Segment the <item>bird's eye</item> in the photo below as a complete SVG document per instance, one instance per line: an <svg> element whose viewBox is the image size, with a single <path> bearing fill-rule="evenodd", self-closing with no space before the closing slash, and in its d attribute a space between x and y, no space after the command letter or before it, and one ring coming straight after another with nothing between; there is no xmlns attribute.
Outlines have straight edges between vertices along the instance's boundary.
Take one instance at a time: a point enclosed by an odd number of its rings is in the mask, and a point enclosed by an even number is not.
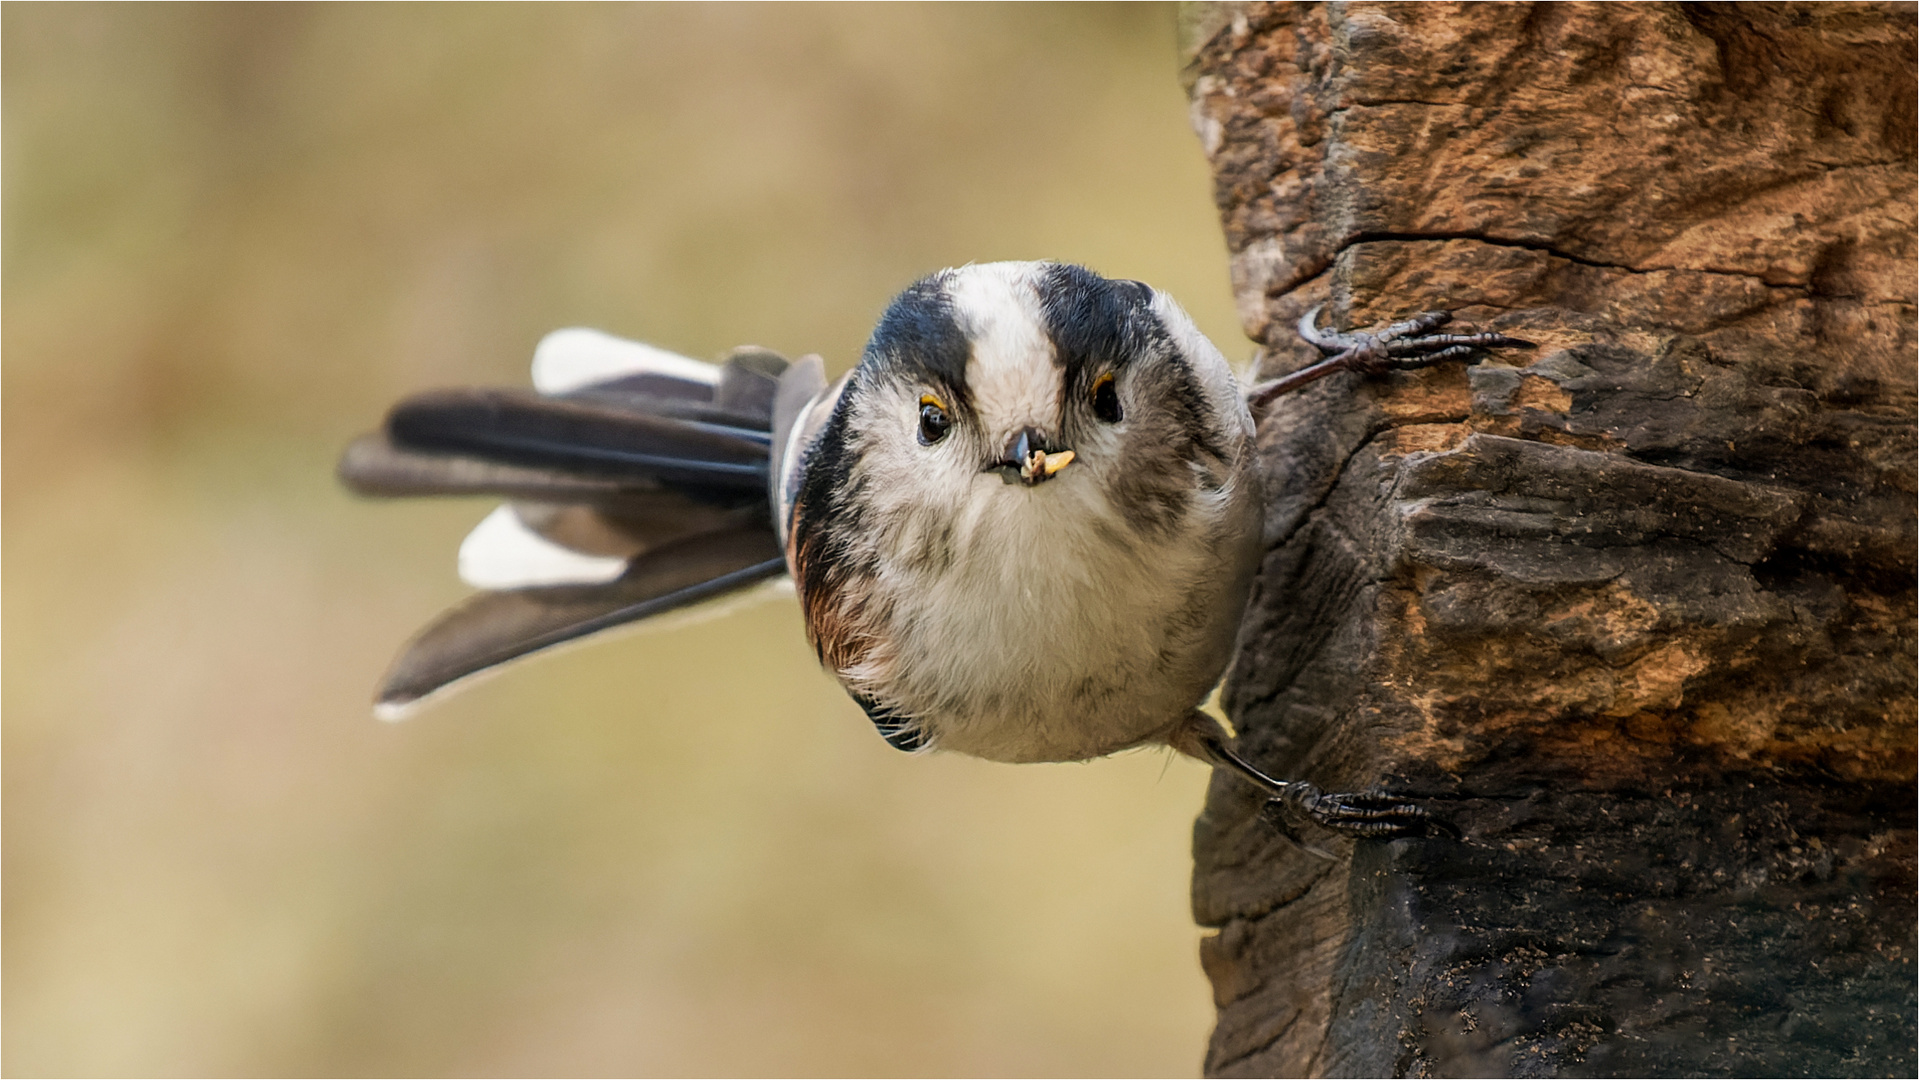
<svg viewBox="0 0 1919 1080"><path fill-rule="evenodd" d="M1118 423L1122 418L1123 414L1115 383L1115 376L1109 372L1100 376L1092 389L1092 405L1095 416L1099 419L1110 424Z"/></svg>
<svg viewBox="0 0 1919 1080"><path fill-rule="evenodd" d="M942 403L933 395L923 395L920 400L918 438L921 445L931 445L941 440L947 433L951 425L950 419Z"/></svg>

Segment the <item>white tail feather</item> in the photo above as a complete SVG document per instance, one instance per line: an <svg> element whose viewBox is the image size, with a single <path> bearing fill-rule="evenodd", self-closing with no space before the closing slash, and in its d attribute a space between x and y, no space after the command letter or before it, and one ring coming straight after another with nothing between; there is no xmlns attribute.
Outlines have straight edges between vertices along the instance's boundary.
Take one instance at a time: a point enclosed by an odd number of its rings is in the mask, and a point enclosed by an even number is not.
<svg viewBox="0 0 1919 1080"><path fill-rule="evenodd" d="M510 505L500 505L467 535L458 552L459 575L468 585L488 589L507 589L570 584L602 584L616 580L627 567L626 558L588 555L563 547L527 527Z"/></svg>
<svg viewBox="0 0 1919 1080"><path fill-rule="evenodd" d="M586 328L567 328L548 333L537 345L532 363L532 382L541 394L561 394L624 377L643 374L654 374L713 385L719 381L720 367L655 347Z"/></svg>

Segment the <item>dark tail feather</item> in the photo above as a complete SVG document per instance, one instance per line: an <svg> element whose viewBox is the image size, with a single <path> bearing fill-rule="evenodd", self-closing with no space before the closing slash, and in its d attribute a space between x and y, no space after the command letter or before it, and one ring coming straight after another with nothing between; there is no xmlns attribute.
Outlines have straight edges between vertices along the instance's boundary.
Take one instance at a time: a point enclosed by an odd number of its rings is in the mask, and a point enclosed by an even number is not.
<svg viewBox="0 0 1919 1080"><path fill-rule="evenodd" d="M526 390L461 389L423 393L399 403L387 417L386 434L396 448L430 454L467 456L496 464L619 480L659 482L694 493L747 492L762 495L766 491L770 437L762 430L645 413L613 402L544 397Z"/></svg>
<svg viewBox="0 0 1919 1080"><path fill-rule="evenodd" d="M407 644L381 686L376 711L393 719L434 691L525 655L745 587L785 571L767 503L772 409L785 359L763 350L740 350L710 383L644 371L551 397L519 390L475 389L429 392L404 400L390 412L383 431L353 442L340 460L339 476L350 489L374 496L491 495L512 499L510 521L482 536L479 529L462 549L462 575L491 587L442 615ZM608 558L626 566L611 582L598 577ZM567 561L564 553L589 556L590 573ZM564 549L558 571L547 544Z"/></svg>
<svg viewBox="0 0 1919 1080"><path fill-rule="evenodd" d="M557 470L504 465L468 456L424 453L396 446L383 434L375 432L354 441L343 454L337 469L343 484L356 493L372 497L493 496L508 499L527 510L536 503L540 511L521 514L529 526L566 546L570 529L546 527L558 517L576 519L583 513L593 514L604 527L626 535L639 547L651 547L686 535L732 528L766 517L755 496L741 500L745 505L716 505L712 498L694 498L669 487Z"/></svg>
<svg viewBox="0 0 1919 1080"><path fill-rule="evenodd" d="M753 528L689 538L634 558L623 577L607 585L553 587L483 592L447 612L421 632L405 648L383 681L375 708L383 717L397 719L428 695L454 682L531 653L712 597L783 573L786 567L773 534L768 529Z"/></svg>
<svg viewBox="0 0 1919 1080"><path fill-rule="evenodd" d="M614 498L630 489L616 478L498 463L468 456L422 452L397 446L383 433L371 433L352 442L343 454L336 470L342 483L357 494L379 497L451 495L485 495L548 501L595 501Z"/></svg>

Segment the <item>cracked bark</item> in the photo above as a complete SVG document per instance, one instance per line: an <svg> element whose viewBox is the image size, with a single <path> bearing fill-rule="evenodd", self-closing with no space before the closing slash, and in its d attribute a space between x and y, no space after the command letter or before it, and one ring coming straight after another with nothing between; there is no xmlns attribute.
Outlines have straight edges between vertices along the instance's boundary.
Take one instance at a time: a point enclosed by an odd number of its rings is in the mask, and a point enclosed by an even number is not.
<svg viewBox="0 0 1919 1080"><path fill-rule="evenodd" d="M1220 1016L1205 1065L1210 1074L1910 1074L1914 1071L1915 63L1910 5L1219 5L1185 11L1194 123L1212 163L1243 321L1269 377L1313 360L1291 326L1314 303L1338 326L1365 326L1432 306L1542 344L1533 354L1364 382L1338 375L1275 403L1261 421L1270 544L1223 699L1252 758L1277 772L1340 790L1379 784L1424 797L1467 830L1467 841L1333 842L1333 863L1306 855L1258 820L1254 792L1217 776L1195 833L1194 903Z"/></svg>

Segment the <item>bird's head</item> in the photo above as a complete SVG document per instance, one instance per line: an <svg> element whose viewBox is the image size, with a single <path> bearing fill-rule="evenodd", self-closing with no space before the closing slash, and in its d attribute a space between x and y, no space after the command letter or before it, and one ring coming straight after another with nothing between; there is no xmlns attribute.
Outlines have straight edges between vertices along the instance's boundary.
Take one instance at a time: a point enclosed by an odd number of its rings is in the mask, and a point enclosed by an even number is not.
<svg viewBox="0 0 1919 1080"><path fill-rule="evenodd" d="M1223 358L1172 299L1138 282L1108 279L1077 266L1042 261L968 265L923 278L898 296L881 317L848 393L845 437L858 450L856 475L870 510L950 522L964 531L1038 513L1045 519L1088 514L1155 537L1178 529L1195 501L1227 480L1247 420L1236 382Z"/></svg>

